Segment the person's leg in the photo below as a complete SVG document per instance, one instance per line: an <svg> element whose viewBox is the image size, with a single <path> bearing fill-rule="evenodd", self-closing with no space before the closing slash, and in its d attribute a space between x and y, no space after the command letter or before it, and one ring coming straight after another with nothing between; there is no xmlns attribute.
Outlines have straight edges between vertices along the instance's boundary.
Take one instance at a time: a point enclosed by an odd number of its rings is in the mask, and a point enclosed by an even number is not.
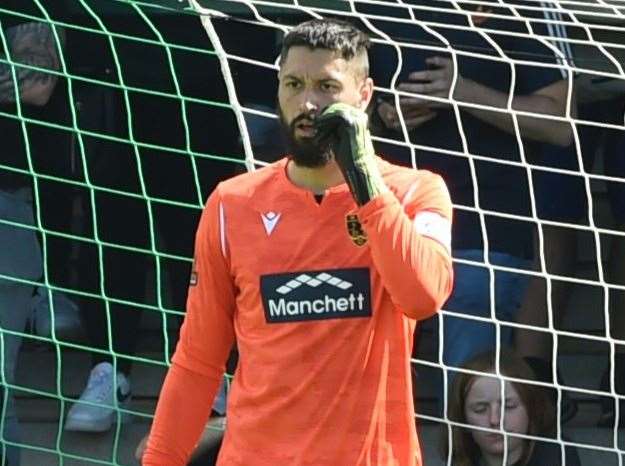
<svg viewBox="0 0 625 466"><path fill-rule="evenodd" d="M98 239L106 243L101 249L101 256L95 251L91 251L90 259L100 263L101 268L96 275L103 274L103 290L97 282L96 294L104 293L103 299L85 304L81 308L90 346L100 350L92 352L92 361L94 366L102 362L113 363L113 354L134 355L141 316L143 311L141 307L123 304L119 301L146 305L146 277L150 275L149 266L153 264L149 253L124 249L124 247L149 249L150 245L146 202L117 194L99 193L96 197L95 207L98 220ZM117 358L118 370L128 375L132 363L126 358ZM85 268L94 267L84 262L80 261Z"/></svg>
<svg viewBox="0 0 625 466"><path fill-rule="evenodd" d="M500 337L499 341L502 346L513 347L514 334L513 327L505 324L505 322L516 323L518 318L518 313L530 282L530 276L520 272L497 270L495 273L495 302L496 316L499 321L503 323L500 327ZM530 269L532 264L530 260L519 258L508 254L496 253L491 253L491 263L495 265L517 270L522 271L526 271Z"/></svg>
<svg viewBox="0 0 625 466"><path fill-rule="evenodd" d="M456 262L454 268L456 286L451 297L444 306L445 310L477 317L485 317L485 321L465 318L458 316L444 316L443 321L444 347L444 364L460 367L472 357L481 352L494 349L498 343L496 339L497 334L496 323L491 321L492 317L490 298L491 282L494 287L495 304L494 309L496 319L504 324L499 326L499 344L510 346L512 342L512 330L505 323L515 321L517 311L528 282L527 276L521 273L507 272L493 269L492 279L489 271L485 265L473 265ZM490 254L490 261L493 265L519 269L529 269L529 261L506 254L494 252ZM476 262L483 262L482 251L454 251L454 258L469 260Z"/></svg>
<svg viewBox="0 0 625 466"><path fill-rule="evenodd" d="M88 306L83 306L83 315L89 339L89 345L95 349L92 353L93 368L78 402L73 405L68 413L65 429L72 431L105 432L121 418L117 406L125 407L130 400L130 384L128 378L132 361L128 356L134 356L139 335L139 326L143 310L141 305L146 304L146 276L155 276L148 271L151 254L140 251L126 249L124 246L138 249L149 250L149 230L145 202L124 196L105 193L100 193L95 202L98 220L98 238L107 244L101 248L102 255L97 257L101 264L103 279L103 288L97 291L104 297Z"/></svg>
<svg viewBox="0 0 625 466"><path fill-rule="evenodd" d="M17 332L23 332L28 315L29 305L33 290L31 286L18 285L5 281L0 281L0 288L0 325L2 329ZM14 334L4 333L2 351L4 375L7 384L15 384L16 362L23 337ZM5 428L3 434L3 439L12 442L19 443L21 439L19 425L16 412L13 390L7 385L5 395L7 397L4 415ZM15 446L7 446L6 457L9 465L18 465L20 460L20 448Z"/></svg>
<svg viewBox="0 0 625 466"><path fill-rule="evenodd" d="M548 329L548 302L551 306L554 325L559 327L568 304L571 287L566 281L540 277L532 277L516 318L517 323L533 327L529 329L516 328L514 332L515 346L518 353L531 367L540 381L553 383L552 351L553 336ZM584 181L580 176L562 174L545 170L533 170L533 176L537 215L542 220L571 223L588 224L588 205L591 200L587 196ZM537 235L534 242L535 270L541 270L541 257L545 260L546 268L545 272L551 275L572 276L575 271L577 251L577 234L575 229L543 224L539 225L543 234L544 248L540 251ZM545 145L535 155L535 163L546 167L565 168L571 170L579 170L578 158L574 147L561 148ZM599 135L592 126L580 131L586 168L593 163L590 159L594 157L594 142ZM563 417L567 419L576 413L575 405L567 399ZM549 295L547 291L547 284L551 285Z"/></svg>
<svg viewBox="0 0 625 466"><path fill-rule="evenodd" d="M532 174L537 214L538 219L559 222L588 224L588 208L589 200L586 192L584 180L581 176L565 174L549 171L551 167L578 171L580 167L575 147L558 148L548 145L543 145L532 156L536 165L545 166L547 170L533 169ZM575 229L544 224L540 224L544 242L543 250L547 273L568 276L573 275L576 261L577 237ZM517 318L518 323L546 329L548 323L546 279L539 277L532 277ZM552 336L548 331L516 329L515 334L516 349L521 356L534 361L551 361ZM556 325L560 322L568 301L570 286L567 282L551 280L551 302ZM600 133L592 126L578 128L582 146L583 162L587 169L594 159L594 150ZM535 271L541 269L541 254L536 233L534 240Z"/></svg>
<svg viewBox="0 0 625 466"><path fill-rule="evenodd" d="M59 181L40 179L37 186L39 207L43 229L54 232L43 236L42 241L46 251L46 272L50 287L43 284L37 288L32 304L31 328L34 335L51 338L53 317L55 337L64 341L74 341L84 332L78 307L77 295L70 292L60 291L56 287L73 290L77 288L76 277L83 272L78 270L74 261L76 251L82 243L73 237L78 234L75 219L75 199L80 191L72 185ZM70 175L63 175L66 179Z"/></svg>
<svg viewBox="0 0 625 466"><path fill-rule="evenodd" d="M144 309L139 305L145 304L146 277L148 273L148 264L153 263L145 253L126 251L115 248L105 248L104 263L106 297L138 304L124 304L110 300L101 302L100 312L93 317L93 321L99 321L105 325L94 329L96 322L89 322L91 333L101 346L108 351L113 351L109 354L94 351L92 359L94 365L104 361L112 363L116 362L118 371L128 376L130 372L132 361L126 356L134 356L139 336L139 326ZM108 332L109 324L111 329L110 340Z"/></svg>
<svg viewBox="0 0 625 466"><path fill-rule="evenodd" d="M625 231L625 130L612 130L606 130L606 138L604 146L604 167L607 176L620 177L623 181L612 181L607 183L609 197L613 215L616 223L615 230L621 232ZM625 268L623 264L625 257L625 238L617 235L610 235L611 245L608 267L607 282L618 286L625 286ZM609 336L621 341L625 340L625 291L611 288L609 294L610 329ZM617 395L625 396L625 344L617 344L614 362L614 384ZM608 425L612 423L614 415L614 403L605 397L602 409L601 424ZM613 103L610 113L616 120L620 118L621 124L625 107L625 102L621 100ZM602 389L608 391L610 386L611 367L607 367L601 382ZM625 402L621 401L620 410L621 425L624 425Z"/></svg>
<svg viewBox="0 0 625 466"><path fill-rule="evenodd" d="M2 363L5 377L7 384L13 384L15 380L16 363L22 339L19 335L6 333L6 331L17 332L23 332L29 315L30 303L34 287L6 280L0 280L0 327L3 331L2 340ZM4 440L19 443L20 439L19 428L12 388L7 387L5 394L7 398L4 416L5 428L3 434ZM6 456L11 466L19 464L20 451L19 447L7 446L7 452Z"/></svg>
<svg viewBox="0 0 625 466"><path fill-rule="evenodd" d="M609 296L610 328L609 336L621 341L625 340L625 291L616 289L610 289ZM614 387L617 394L625 397L625 344L616 344L615 349L615 357L612 363L615 367L608 366L604 372L600 385L602 391L610 391L612 370L614 375ZM625 238L618 236L613 236L608 273L608 283L625 287L625 268L623 264L625 257ZM608 398L602 398L602 413L599 425L612 426L614 421L615 407L614 401ZM625 425L624 419L625 415L625 401L620 401L620 426ZM625 222L617 226L618 231L625 231Z"/></svg>
<svg viewBox="0 0 625 466"><path fill-rule="evenodd" d="M577 238L575 230L545 226L543 230L545 260L547 268L547 273L568 276L572 275L575 267L577 244ZM517 316L518 323L544 328L548 326L546 284L544 279L536 277L531 279ZM520 356L527 358L533 358L546 361L551 361L552 335L546 331L517 329L515 333L515 346ZM568 282L551 280L551 306L556 319L554 323L557 327L568 301L571 286Z"/></svg>
<svg viewBox="0 0 625 466"><path fill-rule="evenodd" d="M442 308L446 311L478 317L488 318L490 314L489 297L489 272L483 264L483 252L476 250L462 250L453 252L454 260L454 289L450 297ZM442 315L439 325L443 325L443 362L448 366L459 367L472 356L493 346L495 333L493 324L485 321L470 319L460 316ZM457 259L479 263L474 265L461 262Z"/></svg>
<svg viewBox="0 0 625 466"><path fill-rule="evenodd" d="M136 253L113 248L105 248L104 261L105 291L108 298L84 310L88 313L85 322L91 338L90 345L99 350L92 352L93 367L79 401L68 412L65 429L73 431L100 432L108 431L114 423L118 421L118 413L114 406L125 407L130 401L130 384L128 376L132 361L127 356L134 356L139 334L139 325L143 311L141 307L115 302L110 299L123 300L139 304L143 303L146 284L146 261L143 253Z"/></svg>
<svg viewBox="0 0 625 466"><path fill-rule="evenodd" d="M0 329L2 336L0 352L3 375L8 385L15 383L16 364L22 339L19 333L23 332L31 310L30 305L34 289L32 285L9 279L0 279ZM6 275L14 279L35 280L40 277L42 268L40 248L35 233L29 229L0 223L0 244L4 247L0 259L0 274ZM28 225L33 225L32 207L29 188L13 193L0 192L0 219ZM3 439L13 442L20 442L19 427L14 404L13 389L7 386L4 394L6 398L6 411L2 412L5 424ZM7 445L6 458L11 466L18 466L20 459L19 447Z"/></svg>
<svg viewBox="0 0 625 466"><path fill-rule="evenodd" d="M517 316L518 323L537 327L531 330L517 328L514 333L514 345L516 350L532 369L537 379L542 382L554 384L553 375L553 358L552 354L553 336L547 328L548 324L547 294L546 283L544 279L535 277L531 279ZM572 275L575 269L575 264L577 253L577 234L575 230L545 226L543 229L545 245L544 250L547 273L568 276ZM569 300L571 285L565 281L551 280L551 308L553 312L554 326L559 327ZM576 403L567 393L563 391L562 412L562 422L566 422L575 416L577 409ZM550 395L555 402L557 398L556 390L550 390ZM562 382L558 374L558 382Z"/></svg>

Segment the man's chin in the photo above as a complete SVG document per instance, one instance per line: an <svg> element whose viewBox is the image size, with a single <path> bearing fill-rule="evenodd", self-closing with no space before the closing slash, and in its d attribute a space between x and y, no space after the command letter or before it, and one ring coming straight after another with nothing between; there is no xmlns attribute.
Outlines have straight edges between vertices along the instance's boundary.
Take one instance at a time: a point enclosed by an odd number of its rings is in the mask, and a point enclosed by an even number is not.
<svg viewBox="0 0 625 466"><path fill-rule="evenodd" d="M313 157L311 156L294 153L291 154L291 159L297 166L307 168L321 168L329 163L329 159L323 157L317 156Z"/></svg>
<svg viewBox="0 0 625 466"><path fill-rule="evenodd" d="M291 150L291 156L294 163L299 166L309 168L320 168L326 165L330 161L331 157L329 153L317 147L304 147L300 146Z"/></svg>
<svg viewBox="0 0 625 466"><path fill-rule="evenodd" d="M298 143L305 142L311 142L316 134L316 129L312 128L305 128L307 129L301 128L295 129L294 134L295 139Z"/></svg>
<svg viewBox="0 0 625 466"><path fill-rule="evenodd" d="M308 168L320 168L324 166L329 162L330 158L328 154L328 148L321 147L316 143L313 132L311 135L297 134L307 132L305 131L292 129L286 133L288 149L292 160L297 166Z"/></svg>

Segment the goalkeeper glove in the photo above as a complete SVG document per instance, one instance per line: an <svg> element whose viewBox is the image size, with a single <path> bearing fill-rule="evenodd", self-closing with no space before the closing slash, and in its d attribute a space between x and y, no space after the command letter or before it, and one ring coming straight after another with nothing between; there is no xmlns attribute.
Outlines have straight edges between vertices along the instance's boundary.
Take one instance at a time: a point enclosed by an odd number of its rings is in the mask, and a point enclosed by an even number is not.
<svg viewBox="0 0 625 466"><path fill-rule="evenodd" d="M335 160L341 171L357 204L361 206L388 189L383 180L375 160L375 155L369 131L367 126L368 118L366 113L352 106L342 103L334 103L326 108L320 116L316 118L315 125L317 130L316 137L321 147L329 144L334 154Z"/></svg>

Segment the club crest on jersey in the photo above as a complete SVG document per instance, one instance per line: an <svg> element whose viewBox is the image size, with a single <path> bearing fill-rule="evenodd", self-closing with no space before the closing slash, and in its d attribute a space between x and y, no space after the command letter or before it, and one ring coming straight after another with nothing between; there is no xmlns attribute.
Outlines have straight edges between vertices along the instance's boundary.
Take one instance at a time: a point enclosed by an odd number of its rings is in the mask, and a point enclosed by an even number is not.
<svg viewBox="0 0 625 466"><path fill-rule="evenodd" d="M346 223L347 231L353 243L358 246L363 246L367 241L367 236L362 227L356 214L347 214L346 217Z"/></svg>

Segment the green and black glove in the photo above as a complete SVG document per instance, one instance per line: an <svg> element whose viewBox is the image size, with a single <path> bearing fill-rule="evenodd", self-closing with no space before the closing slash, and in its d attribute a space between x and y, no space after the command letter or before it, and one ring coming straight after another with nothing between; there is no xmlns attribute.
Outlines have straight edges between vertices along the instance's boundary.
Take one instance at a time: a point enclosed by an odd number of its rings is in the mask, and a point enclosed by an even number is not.
<svg viewBox="0 0 625 466"><path fill-rule="evenodd" d="M375 155L368 127L368 117L366 113L352 106L342 103L334 103L326 108L323 112L315 121L317 131L316 138L321 146L329 144L332 149L337 163L346 181L357 204L361 206L388 189L383 180L375 160Z"/></svg>

